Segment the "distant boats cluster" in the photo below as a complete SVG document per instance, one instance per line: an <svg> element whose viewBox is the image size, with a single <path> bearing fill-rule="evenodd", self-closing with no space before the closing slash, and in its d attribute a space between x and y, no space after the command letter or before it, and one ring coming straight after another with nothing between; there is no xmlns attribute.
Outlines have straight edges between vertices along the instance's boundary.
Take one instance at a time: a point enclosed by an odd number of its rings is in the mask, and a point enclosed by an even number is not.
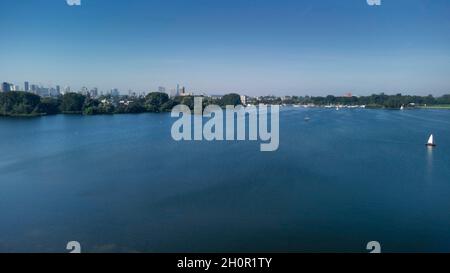
<svg viewBox="0 0 450 273"><path fill-rule="evenodd" d="M332 108L336 107L337 112L338 111L342 108L365 108L365 105L359 106L352 106L332 105L326 105L328 106L324 106L324 108ZM435 139L433 134L431 134L426 145L428 147L436 147ZM307 108L312 107L316 107L318 106L304 105L294 105L294 107L302 107ZM306 117L303 119L307 122L311 120L311 118L310 117ZM405 109L403 105L402 105L400 109L400 110L404 110Z"/></svg>
<svg viewBox="0 0 450 273"><path fill-rule="evenodd" d="M361 108L366 108L366 105L330 105L320 106L313 104L308 104L304 105L293 105L293 107L298 108L315 108L319 107L331 109L336 108L336 110L338 110L342 108L352 109ZM284 104L281 106L290 106L285 104Z"/></svg>

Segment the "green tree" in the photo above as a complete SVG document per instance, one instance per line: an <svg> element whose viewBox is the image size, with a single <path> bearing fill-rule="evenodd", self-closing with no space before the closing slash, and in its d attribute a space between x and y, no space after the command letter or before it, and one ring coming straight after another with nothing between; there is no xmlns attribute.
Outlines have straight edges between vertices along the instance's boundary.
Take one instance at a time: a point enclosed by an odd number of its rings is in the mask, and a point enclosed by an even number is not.
<svg viewBox="0 0 450 273"><path fill-rule="evenodd" d="M40 115L38 107L40 103L40 97L34 94L26 92L4 92L0 94L0 115L8 116L21 115Z"/></svg>
<svg viewBox="0 0 450 273"><path fill-rule="evenodd" d="M152 112L160 112L162 111L162 107L165 103L169 101L169 96L165 93L158 92L155 92L148 94L145 99L145 107L147 111Z"/></svg>
<svg viewBox="0 0 450 273"><path fill-rule="evenodd" d="M48 115L52 115L59 114L60 112L60 103L61 103L59 99L51 98L42 98L40 103L38 107L38 112L41 113Z"/></svg>
<svg viewBox="0 0 450 273"><path fill-rule="evenodd" d="M225 95L224 95L221 100L220 104L223 106L231 105L234 106L242 104L241 100L240 95L233 93Z"/></svg>
<svg viewBox="0 0 450 273"><path fill-rule="evenodd" d="M84 115L95 115L100 113L100 111L99 107L100 103L99 101L95 99L91 99L90 97L86 97L82 107L82 111Z"/></svg>
<svg viewBox="0 0 450 273"><path fill-rule="evenodd" d="M188 106L192 111L194 108L194 97L192 96L179 96L174 99L174 103L175 105L182 104Z"/></svg>
<svg viewBox="0 0 450 273"><path fill-rule="evenodd" d="M86 97L80 94L74 93L67 93L63 95L63 96L61 104L61 111L64 113L82 113L84 104Z"/></svg>
<svg viewBox="0 0 450 273"><path fill-rule="evenodd" d="M146 109L142 104L141 102L137 101L133 102L130 102L128 105L120 104L116 107L115 112L116 113L134 113L132 114L142 113L146 111Z"/></svg>

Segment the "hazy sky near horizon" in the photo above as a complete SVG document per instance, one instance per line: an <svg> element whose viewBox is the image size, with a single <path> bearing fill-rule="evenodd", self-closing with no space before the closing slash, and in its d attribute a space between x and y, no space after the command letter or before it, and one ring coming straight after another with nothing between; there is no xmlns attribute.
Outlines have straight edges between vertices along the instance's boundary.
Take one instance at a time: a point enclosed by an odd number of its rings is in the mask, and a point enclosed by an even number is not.
<svg viewBox="0 0 450 273"><path fill-rule="evenodd" d="M106 90L116 87L125 93L129 88L138 91L151 91L162 85L171 90L178 82L193 91L214 94L237 92L250 95L319 95L352 93L358 96L379 92L441 95L450 91L450 0L382 0L382 5L377 7L370 6L363 0L153 0L82 0L82 6L68 6L65 0L0 0L0 81L9 81L22 86L24 80L45 85L70 85L74 90L86 86Z"/></svg>

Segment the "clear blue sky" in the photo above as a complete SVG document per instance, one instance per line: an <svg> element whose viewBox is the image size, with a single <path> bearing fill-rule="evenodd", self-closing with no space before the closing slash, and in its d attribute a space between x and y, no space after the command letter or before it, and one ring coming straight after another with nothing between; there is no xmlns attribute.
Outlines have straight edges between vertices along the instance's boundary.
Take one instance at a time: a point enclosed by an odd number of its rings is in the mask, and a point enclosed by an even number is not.
<svg viewBox="0 0 450 273"><path fill-rule="evenodd" d="M159 85L173 89L178 82L190 90L218 94L234 91L251 95L264 94L287 95L319 95L353 93L359 95L370 94L374 92L424 94L438 95L450 92L450 0L383 0L380 7L367 6L366 0L105 0L82 0L81 7L69 7L64 0L0 0L0 81L10 81L22 85L25 80L35 83L69 85L76 89L84 86L105 89L117 87L124 91L131 89L138 91L155 90Z"/></svg>

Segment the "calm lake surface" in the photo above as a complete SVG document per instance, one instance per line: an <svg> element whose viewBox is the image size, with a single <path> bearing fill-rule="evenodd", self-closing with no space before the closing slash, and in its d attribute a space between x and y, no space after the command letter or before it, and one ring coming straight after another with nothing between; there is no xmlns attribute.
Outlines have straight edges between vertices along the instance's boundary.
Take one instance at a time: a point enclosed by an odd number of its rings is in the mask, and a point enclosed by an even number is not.
<svg viewBox="0 0 450 273"><path fill-rule="evenodd" d="M0 118L0 252L66 252L67 241L80 241L83 252L357 252L366 252L367 241L380 241L384 252L450 252L450 110L409 110L401 111L350 109L345 110L284 108L280 115L280 147L277 152L261 153L259 142L174 142L169 132L174 121L168 114L118 115L85 117L63 115L30 119ZM429 150L424 144L432 132L439 146Z"/></svg>

